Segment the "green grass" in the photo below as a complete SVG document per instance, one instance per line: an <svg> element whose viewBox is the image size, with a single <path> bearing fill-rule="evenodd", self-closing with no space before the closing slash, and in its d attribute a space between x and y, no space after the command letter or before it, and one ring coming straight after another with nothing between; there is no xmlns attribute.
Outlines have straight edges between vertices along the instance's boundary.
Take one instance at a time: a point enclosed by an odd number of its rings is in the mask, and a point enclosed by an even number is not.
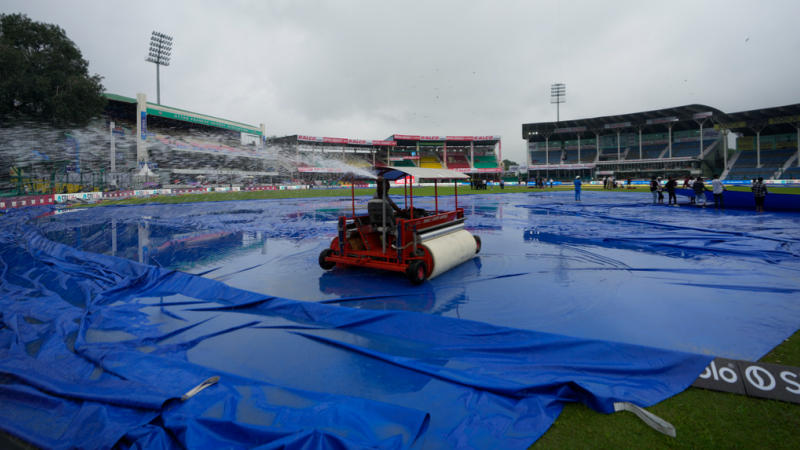
<svg viewBox="0 0 800 450"><path fill-rule="evenodd" d="M336 197L351 197L351 191L348 187L339 189L287 190L269 191L228 192L174 195L161 195L157 196L104 201L91 206L102 205L127 205L153 203L185 203L210 201L249 200L262 199L293 198ZM458 196L465 195L492 193L509 193L530 192L534 190L518 186L507 186L502 190L498 187L491 187L486 190L473 190L468 187L459 187ZM434 196L434 187L420 187L414 189L414 196ZM451 185L438 187L438 195L443 196L454 195L455 188ZM355 196L374 195L376 189L355 189ZM404 189L396 187L392 187L389 192L393 195L402 195ZM80 205L84 207L88 205Z"/></svg>
<svg viewBox="0 0 800 450"><path fill-rule="evenodd" d="M287 198L340 197L349 197L351 193L349 188L335 189L291 190L234 192L216 192L196 194L172 195L166 195L118 200L108 200L98 204L82 205L80 207L103 205L129 205L153 203L185 203L211 201L245 200ZM474 190L467 187L459 187L458 195L486 194L491 193L495 194L508 193L561 191L569 191L574 190L572 184L540 189L518 186L507 186L502 190L497 186L490 187L486 190ZM800 188L769 187L771 193L779 193L800 194ZM433 196L435 191L433 187L414 188L414 196ZM449 196L454 194L454 187L448 184L438 187L438 193L442 196ZM631 189L623 188L614 190L614 192L649 192L649 186L635 186ZM355 189L355 196L374 195L374 189L365 189ZM583 190L602 190L602 186L583 184ZM394 187L389 192L395 195L403 194L402 188ZM750 187L728 187L729 190L749 191Z"/></svg>
<svg viewBox="0 0 800 450"><path fill-rule="evenodd" d="M671 438L654 431L630 413L600 414L580 404L569 404L546 434L531 447L535 449L564 448L797 448L800 441L798 435L800 428L800 405L705 390L697 388L690 388L686 391L647 409L676 426L677 438ZM800 366L800 332L797 332L767 355L760 361L795 366Z"/></svg>
<svg viewBox="0 0 800 450"><path fill-rule="evenodd" d="M694 388L689 389L648 409L673 424L677 430L677 438L671 438L654 431L630 413L600 414L580 404L568 404L549 431L531 448L783 448L798 448L800 424L800 406L792 404ZM250 192L195 194L176 196L163 196L107 202L101 204L140 204L153 202L170 203L277 198L350 197L350 189L331 190L261 191ZM800 367L800 332L797 332L760 361ZM459 195L497 193L536 192L540 190L508 185L504 190L494 187L484 190L459 189ZM800 188L770 188L770 192L800 194ZM433 195L433 187L414 189L414 194L424 196ZM638 186L633 189L617 189L616 192L649 192L648 186ZM439 195L453 195L453 186L439 187ZM355 189L356 196L373 195L373 189ZM602 190L602 186L583 185L584 190ZM551 190L572 190L571 184ZM730 187L727 189L749 191L749 187ZM403 190L393 187L391 193L400 194Z"/></svg>

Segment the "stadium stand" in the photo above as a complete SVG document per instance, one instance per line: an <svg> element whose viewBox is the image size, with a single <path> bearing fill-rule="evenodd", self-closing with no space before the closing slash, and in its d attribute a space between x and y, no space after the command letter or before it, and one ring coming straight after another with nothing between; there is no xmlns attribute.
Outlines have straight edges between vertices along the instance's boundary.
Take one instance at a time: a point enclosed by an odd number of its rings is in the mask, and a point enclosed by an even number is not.
<svg viewBox="0 0 800 450"><path fill-rule="evenodd" d="M448 154L447 159L447 165L448 169L470 169L470 164L467 156L461 153L457 153L455 154Z"/></svg>
<svg viewBox="0 0 800 450"><path fill-rule="evenodd" d="M780 178L788 180L800 180L800 167L791 167L785 170L784 170Z"/></svg>
<svg viewBox="0 0 800 450"><path fill-rule="evenodd" d="M414 167L415 165L413 161L405 159L403 160L392 161L392 165L394 166L401 167Z"/></svg>
<svg viewBox="0 0 800 450"><path fill-rule="evenodd" d="M437 156L433 155L429 155L427 156L422 156L420 159L420 167L425 168L442 168L442 165Z"/></svg>
<svg viewBox="0 0 800 450"><path fill-rule="evenodd" d="M495 155L475 155L474 158L475 168L495 168L499 165L496 158Z"/></svg>
<svg viewBox="0 0 800 450"><path fill-rule="evenodd" d="M522 138L528 142L528 175L534 174L572 179L591 171L591 177L597 179L606 177L647 179L651 176L712 176L716 174L741 179L762 176L769 179L778 177L791 178L800 177L800 171L797 167L797 141L800 134L800 104L732 113L725 113L707 105L696 104L643 112L555 122L528 123L522 125ZM564 149L563 158L554 158L552 151L546 164L544 146L553 149ZM738 141L733 152L728 146L729 140L738 136ZM760 159L756 157L754 139L759 139ZM577 142L580 138L581 156L577 155ZM600 151L595 150L595 143L599 143Z"/></svg>
<svg viewBox="0 0 800 450"><path fill-rule="evenodd" d="M760 167L759 163L759 155L756 149L755 138L749 136L737 139L737 146L740 153L735 163L728 173L727 179L750 179L760 177L773 178L776 172L780 171L787 162L796 155L797 151L795 136L791 134L781 134L777 135L760 135ZM790 168L782 172L781 177L791 176L797 172Z"/></svg>

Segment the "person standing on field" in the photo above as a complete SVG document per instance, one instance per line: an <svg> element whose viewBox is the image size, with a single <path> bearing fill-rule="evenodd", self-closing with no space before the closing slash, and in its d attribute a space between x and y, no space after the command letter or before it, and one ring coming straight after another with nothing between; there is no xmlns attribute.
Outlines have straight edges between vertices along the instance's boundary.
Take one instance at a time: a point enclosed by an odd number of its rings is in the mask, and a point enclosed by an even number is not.
<svg viewBox="0 0 800 450"><path fill-rule="evenodd" d="M724 209L723 196L724 186L720 180L718 175L714 175L712 182L712 190L714 201L714 205L715 209Z"/></svg>

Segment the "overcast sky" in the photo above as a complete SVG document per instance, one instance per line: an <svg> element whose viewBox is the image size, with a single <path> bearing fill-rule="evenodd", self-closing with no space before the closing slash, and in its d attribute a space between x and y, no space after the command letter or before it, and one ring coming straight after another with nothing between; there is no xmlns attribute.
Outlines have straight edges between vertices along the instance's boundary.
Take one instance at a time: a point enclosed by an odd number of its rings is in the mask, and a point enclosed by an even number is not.
<svg viewBox="0 0 800 450"><path fill-rule="evenodd" d="M144 61L153 29L174 36L172 63L161 71L162 104L256 125L265 122L268 135L302 134L379 140L393 134L458 135L502 135L503 157L524 162L521 124L555 120L556 113L549 97L551 83L562 82L567 85L567 103L561 106L562 119L575 119L702 103L728 112L800 103L800 0L656 1L413 1L288 0L284 1L72 1L0 0L0 12L23 12L34 20L60 25L81 50L93 73L101 74L106 91L133 97L143 91L153 103L156 98L155 66Z"/></svg>

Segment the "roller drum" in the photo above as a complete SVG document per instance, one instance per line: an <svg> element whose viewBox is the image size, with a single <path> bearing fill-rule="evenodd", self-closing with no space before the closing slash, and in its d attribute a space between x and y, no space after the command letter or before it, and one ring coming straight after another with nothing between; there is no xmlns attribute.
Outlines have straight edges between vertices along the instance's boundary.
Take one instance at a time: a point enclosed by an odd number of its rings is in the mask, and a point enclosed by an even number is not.
<svg viewBox="0 0 800 450"><path fill-rule="evenodd" d="M477 244L473 235L467 231L463 229L457 231L433 238L425 241L422 245L430 256L433 264L432 270L427 279L431 279L451 269L456 266L473 258L477 252Z"/></svg>

